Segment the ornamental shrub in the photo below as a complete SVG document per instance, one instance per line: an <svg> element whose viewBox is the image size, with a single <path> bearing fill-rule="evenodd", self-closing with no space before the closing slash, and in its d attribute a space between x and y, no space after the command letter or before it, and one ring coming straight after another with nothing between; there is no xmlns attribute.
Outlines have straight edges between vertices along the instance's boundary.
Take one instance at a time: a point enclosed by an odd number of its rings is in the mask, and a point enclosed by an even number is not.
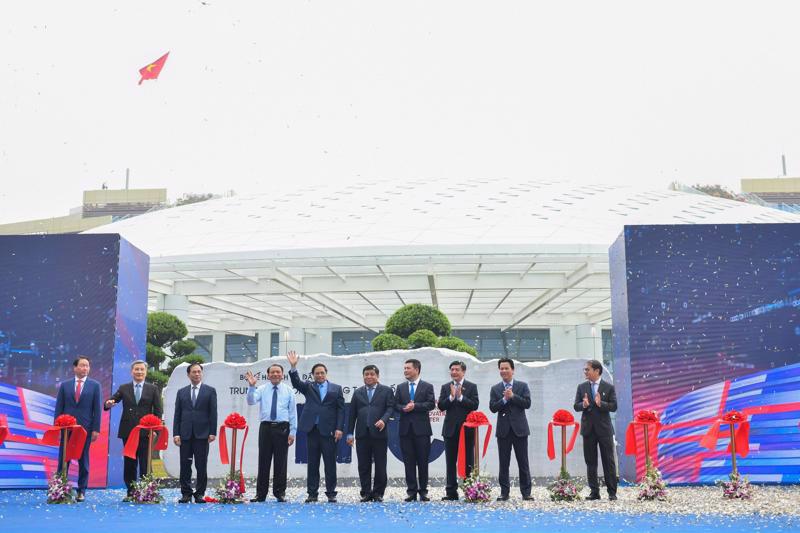
<svg viewBox="0 0 800 533"><path fill-rule="evenodd" d="M383 351L397 349L408 349L409 346L406 340L396 335L388 333L382 333L372 339L372 346L374 351Z"/></svg>
<svg viewBox="0 0 800 533"><path fill-rule="evenodd" d="M435 346L437 347L450 349L456 351L467 353L477 358L477 352L475 348L468 344L461 338L450 336L445 337L441 337Z"/></svg>
<svg viewBox="0 0 800 533"><path fill-rule="evenodd" d="M385 332L399 336L403 338L407 338L413 333L422 329L428 330L432 332L437 336L448 336L451 330L451 326L449 321L445 314L438 309L432 306L421 304L409 304L400 308L391 315L386 323Z"/></svg>
<svg viewBox="0 0 800 533"><path fill-rule="evenodd" d="M436 334L429 330L425 329L420 329L408 336L408 343L412 348L416 348L437 346L438 341L439 339Z"/></svg>

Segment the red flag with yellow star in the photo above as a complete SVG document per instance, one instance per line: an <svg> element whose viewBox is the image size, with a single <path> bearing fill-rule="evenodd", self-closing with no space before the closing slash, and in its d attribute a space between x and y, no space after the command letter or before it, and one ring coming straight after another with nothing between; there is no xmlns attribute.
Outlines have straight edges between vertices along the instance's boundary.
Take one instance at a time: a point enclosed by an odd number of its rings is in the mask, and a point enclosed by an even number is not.
<svg viewBox="0 0 800 533"><path fill-rule="evenodd" d="M139 72L141 76L139 83L140 86L144 80L157 79L167 59L169 52L168 52L155 61L140 69Z"/></svg>

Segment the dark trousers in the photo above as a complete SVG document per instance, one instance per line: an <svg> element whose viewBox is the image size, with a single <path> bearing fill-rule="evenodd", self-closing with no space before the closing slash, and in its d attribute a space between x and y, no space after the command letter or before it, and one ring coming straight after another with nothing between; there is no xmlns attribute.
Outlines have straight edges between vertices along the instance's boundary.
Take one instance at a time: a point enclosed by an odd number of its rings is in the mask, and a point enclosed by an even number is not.
<svg viewBox="0 0 800 533"><path fill-rule="evenodd" d="M497 438L499 457L499 484L501 488L501 496L508 496L510 492L510 475L509 473L512 447L519 469L519 477L520 491L523 497L531 495L531 478L528 459L528 436L516 436L511 430L507 436Z"/></svg>
<svg viewBox="0 0 800 533"><path fill-rule="evenodd" d="M444 437L446 469L446 485L445 489L447 497L458 497L457 459L459 450L460 427L458 427L455 436L451 437ZM465 428L466 466L466 475L469 476L474 466L474 429L470 428Z"/></svg>
<svg viewBox="0 0 800 533"><path fill-rule="evenodd" d="M284 497L287 483L287 474L289 422L261 422L259 429L259 440L258 469L256 499L265 499L269 491L269 483L271 463L274 463L273 493L274 497Z"/></svg>
<svg viewBox="0 0 800 533"><path fill-rule="evenodd" d="M207 438L203 439L192 438L190 439L181 439L180 452L180 482L181 492L184 497L188 497L192 495L191 481L191 471L192 463L194 460L196 473L196 481L194 494L197 498L204 496L207 485L207 464L209 449L209 443Z"/></svg>
<svg viewBox="0 0 800 533"><path fill-rule="evenodd" d="M593 431L587 435L583 435L583 443L584 457L587 467L587 479L590 490L593 495L599 495L598 464L598 447L599 447L603 468L605 484L609 495L616 495L617 489L617 476L613 435L605 436L599 436Z"/></svg>
<svg viewBox="0 0 800 533"><path fill-rule="evenodd" d="M307 434L307 453L308 457L307 474L307 491L310 496L317 496L320 482L320 474L319 469L321 456L324 462L326 491L327 497L335 497L337 493L336 488L337 483L336 450L337 444L333 436L325 436L320 433L317 426L314 426L311 431Z"/></svg>
<svg viewBox="0 0 800 533"><path fill-rule="evenodd" d="M358 462L358 470L361 488L360 492L361 496L383 497L387 484L387 457L388 439L374 439L368 436L356 439L356 450ZM374 485L372 482L372 465L374 461L375 467Z"/></svg>
<svg viewBox="0 0 800 533"><path fill-rule="evenodd" d="M126 456L123 457L123 479L127 488L129 496L133 490L132 486L134 482L138 480L140 476L144 476L147 471L147 457L148 441L147 432L143 431L140 436L139 445L137 449L137 459L132 459ZM123 439L123 448L128 439Z"/></svg>
<svg viewBox="0 0 800 533"><path fill-rule="evenodd" d="M78 462L78 467L79 471L77 487L77 492L85 493L88 486L90 461L89 463L91 438L92 432L87 429L87 435L82 454ZM63 456L61 451L61 447L59 447L59 464L57 472L60 473L62 470L63 460ZM67 471L69 468L69 464L67 464Z"/></svg>
<svg viewBox="0 0 800 533"><path fill-rule="evenodd" d="M429 435L415 435L412 427L407 434L400 437L400 443L405 469L405 477L407 488L407 493L410 497L414 497L418 494L421 496L427 496L428 474L428 464L431 446L431 440Z"/></svg>

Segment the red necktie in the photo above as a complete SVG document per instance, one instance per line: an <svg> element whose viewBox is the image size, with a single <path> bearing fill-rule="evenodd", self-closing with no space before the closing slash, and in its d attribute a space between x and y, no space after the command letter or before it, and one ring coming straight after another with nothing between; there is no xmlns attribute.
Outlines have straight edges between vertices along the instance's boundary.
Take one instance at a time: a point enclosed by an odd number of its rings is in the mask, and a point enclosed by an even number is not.
<svg viewBox="0 0 800 533"><path fill-rule="evenodd" d="M81 379L76 381L75 398L75 402L78 403L79 401L80 396L82 388L81 387L82 383Z"/></svg>

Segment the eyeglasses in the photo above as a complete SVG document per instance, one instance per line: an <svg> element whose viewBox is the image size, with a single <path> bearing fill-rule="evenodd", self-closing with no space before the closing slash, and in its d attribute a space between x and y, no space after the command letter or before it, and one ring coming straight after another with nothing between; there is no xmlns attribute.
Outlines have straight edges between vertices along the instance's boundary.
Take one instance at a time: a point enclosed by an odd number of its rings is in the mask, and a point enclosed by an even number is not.
<svg viewBox="0 0 800 533"><path fill-rule="evenodd" d="M584 372L588 372L592 369L588 368L584 368L583 370Z"/></svg>

